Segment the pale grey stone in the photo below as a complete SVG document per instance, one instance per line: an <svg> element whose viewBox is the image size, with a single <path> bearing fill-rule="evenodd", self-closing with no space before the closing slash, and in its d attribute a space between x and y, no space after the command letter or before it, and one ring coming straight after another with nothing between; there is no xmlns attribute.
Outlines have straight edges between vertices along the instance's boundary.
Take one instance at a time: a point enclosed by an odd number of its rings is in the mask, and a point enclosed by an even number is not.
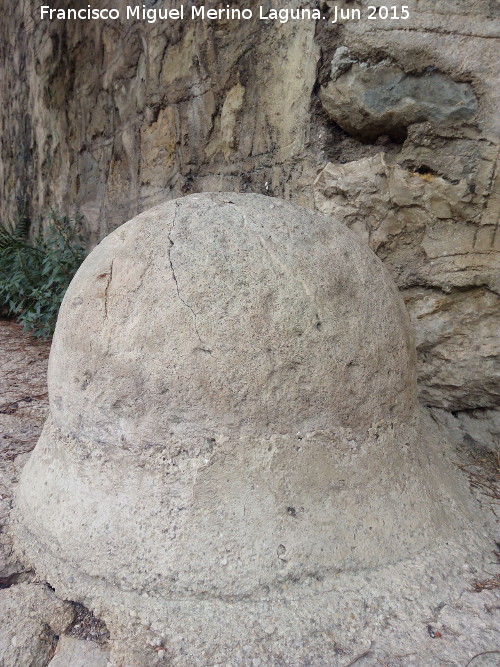
<svg viewBox="0 0 500 667"><path fill-rule="evenodd" d="M406 592L423 588L420 605L464 583L436 577L432 563L440 562L443 571L456 573L456 561L485 549L486 528L431 423L421 419L416 396L414 344L407 311L385 266L344 224L283 201L258 195L204 194L173 201L139 215L105 239L84 262L64 298L48 364L51 415L19 483L14 528L17 548L64 598L84 601L110 627L115 664L154 664L163 659L177 665L211 664L237 658L242 665L256 658L275 665L285 649L297 664L322 664L336 644L327 632L349 608L356 619L369 596L375 608L405 582ZM147 632L162 636L161 644L151 644Z"/></svg>
<svg viewBox="0 0 500 667"><path fill-rule="evenodd" d="M331 76L332 80L336 80L340 75L347 71L356 60L350 53L349 49L345 46L342 46L335 50L331 63Z"/></svg>

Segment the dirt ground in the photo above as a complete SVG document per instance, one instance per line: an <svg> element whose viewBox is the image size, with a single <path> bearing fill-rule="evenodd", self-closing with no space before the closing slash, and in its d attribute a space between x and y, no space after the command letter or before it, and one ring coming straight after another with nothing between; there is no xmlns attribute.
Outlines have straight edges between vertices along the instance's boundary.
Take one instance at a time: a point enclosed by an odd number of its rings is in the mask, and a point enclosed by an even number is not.
<svg viewBox="0 0 500 667"><path fill-rule="evenodd" d="M9 562L11 549L4 528L11 508L13 487L30 453L36 444L48 411L47 372L50 343L35 340L28 334L23 332L21 325L5 320L0 320L0 574L0 585L7 585L10 577L16 575L17 565Z"/></svg>
<svg viewBox="0 0 500 667"><path fill-rule="evenodd" d="M31 591L40 586L47 588L46 583L38 581L34 573L25 569L12 554L12 547L6 529L13 500L14 487L23 468L40 435L49 407L47 387L47 372L50 342L38 341L23 331L21 325L0 318L0 589L15 588ZM103 644L109 636L105 625L80 604L72 603L73 622L65 629L68 636ZM32 590L18 585L24 583L32 583ZM4 664L0 646L0 665ZM24 599L33 600L29 593ZM54 651L58 640L57 635L54 642Z"/></svg>
<svg viewBox="0 0 500 667"><path fill-rule="evenodd" d="M12 444L20 445L17 453L32 451L28 444L34 440L33 447L36 442L48 410L47 371L50 341L38 341L23 331L21 325L5 320L0 320L0 414L4 425L4 416L14 417L9 422L12 432L2 429L1 437L15 440ZM28 423L33 427L33 433L29 434L26 427Z"/></svg>

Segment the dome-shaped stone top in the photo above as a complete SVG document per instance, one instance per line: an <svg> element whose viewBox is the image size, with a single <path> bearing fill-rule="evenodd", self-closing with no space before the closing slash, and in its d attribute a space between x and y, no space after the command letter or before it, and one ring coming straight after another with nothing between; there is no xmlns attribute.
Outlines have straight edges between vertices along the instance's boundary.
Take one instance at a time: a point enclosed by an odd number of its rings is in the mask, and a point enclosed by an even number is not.
<svg viewBox="0 0 500 667"><path fill-rule="evenodd" d="M49 374L51 413L21 478L16 495L16 545L30 564L67 599L80 600L118 625L132 617L169 639L178 634L172 665L216 664L242 636L254 646L267 641L268 664L281 664L282 653L258 630L263 618L281 619L287 637L309 642L334 628L344 600L331 603L341 577L368 569L388 567L462 533L465 517L433 435L417 417L413 349L406 312L396 288L380 262L350 231L333 220L279 200L256 195L204 194L169 202L137 217L107 237L84 262L64 298L52 347ZM203 657L193 662L191 648L199 644ZM347 598L353 597L350 578Z"/></svg>
<svg viewBox="0 0 500 667"><path fill-rule="evenodd" d="M141 214L109 235L86 259L69 288L61 308L50 359L49 384L52 415L58 425L72 435L115 445L147 446L165 440L167 434L184 437L236 432L248 436L342 427L365 429L382 418L406 419L415 406L414 355L407 314L396 289L380 260L346 228L332 219L283 201L261 195L199 194L168 202Z"/></svg>

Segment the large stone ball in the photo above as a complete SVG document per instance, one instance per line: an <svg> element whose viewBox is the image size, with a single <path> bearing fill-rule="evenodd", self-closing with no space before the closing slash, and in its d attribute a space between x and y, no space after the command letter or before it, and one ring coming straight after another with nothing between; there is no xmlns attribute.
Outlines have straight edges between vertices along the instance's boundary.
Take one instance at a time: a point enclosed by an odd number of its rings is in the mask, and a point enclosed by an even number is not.
<svg viewBox="0 0 500 667"><path fill-rule="evenodd" d="M419 454L425 440L419 425L415 386L415 357L408 316L396 288L380 260L345 227L331 219L277 199L256 195L202 194L171 201L139 215L106 238L85 260L65 295L53 342L49 368L50 418L23 475L18 495L19 543L40 572L74 599L82 599L101 610L131 608L136 615L160 614L172 604L194 605L188 619L198 618L200 600L225 601L293 598L301 586L314 585L328 590L338 573L380 566L409 557L448 535L452 523L433 484L432 466Z"/></svg>

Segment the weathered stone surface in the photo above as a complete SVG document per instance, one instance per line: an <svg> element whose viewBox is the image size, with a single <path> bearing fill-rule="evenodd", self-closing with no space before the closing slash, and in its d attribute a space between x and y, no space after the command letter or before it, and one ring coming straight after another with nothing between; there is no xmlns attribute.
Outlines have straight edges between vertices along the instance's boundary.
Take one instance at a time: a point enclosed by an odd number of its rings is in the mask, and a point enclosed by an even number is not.
<svg viewBox="0 0 500 667"><path fill-rule="evenodd" d="M498 3L488 0L407 0L411 21L349 21L328 30L320 24L260 25L256 22L193 26L191 30L166 22L160 26L64 22L42 23L31 15L32 3L3 3L0 74L1 112L0 204L2 219L28 194L30 211L35 221L50 206L82 214L91 244L147 206L182 193L207 190L265 191L312 205L312 184L317 170L329 162L347 163L383 152L396 157L401 168L468 184L477 234L473 252L462 242L471 231L460 228L461 256L428 258L423 251L415 254L412 235L407 255L402 252L406 229L399 233L394 247L400 259L388 267L396 278L407 277L421 354L428 347L428 367L438 372L438 383L427 376L421 391L436 405L477 407L493 402L491 360L481 356L490 337L492 319L491 294L482 283L489 268L481 266L481 253L497 241L500 177L497 160L500 89L498 82ZM259 613L251 615L242 601L237 636L229 660L245 665L280 664L296 656L296 664L345 665L367 650L376 636L375 649L362 660L369 663L401 661L400 654L428 665L443 663L466 665L477 652L498 649L498 622L494 592L469 593L476 560L459 554L447 572L442 559L420 560L389 575L395 595L386 598L387 580L381 570L368 582L357 600L352 579L343 582L345 594L335 607L332 593L325 595L322 614L313 595L296 601L302 621L301 631L290 635L290 608L277 611L275 602L263 602ZM404 147L380 138L374 146L344 135L316 111L317 90L326 85L333 55L339 46L346 48L346 59L375 63L385 58L411 75L432 67L455 81L472 85L479 103L478 113L461 132L454 127L433 127L428 123L410 126ZM196 638L217 619L228 626L227 603L210 604L194 601L195 615L174 604L168 622L157 620L158 636L141 663L150 667L163 649L167 661L189 627ZM478 441L499 441L491 410L483 410L472 426L472 411L446 415L449 428L458 421ZM206 658L202 638L184 645L186 666L227 661L228 652ZM136 628L117 643L117 665L140 663L130 643L138 637ZM422 622L447 602L436 620L444 638L432 640ZM475 406L460 388L442 382L445 363L452 366L448 372L478 399ZM469 569L461 589L453 589L448 574L465 563ZM444 219L450 234L440 245L439 256L454 246L454 218ZM449 429L430 458L437 469L445 450ZM378 250L386 263L393 246L382 243ZM431 353L442 344L448 357L446 363ZM458 365L449 357L461 341ZM476 662L496 660L497 654L476 658ZM312 642L304 639L309 616ZM267 641L249 647L249 641L262 636ZM273 641L275 647L273 660L265 648ZM433 231L424 246L433 251ZM425 597L425 589L436 586L434 596ZM331 589L342 589L341 574ZM394 204L394 214L410 211ZM431 270L430 262L438 262L442 271ZM408 572L418 572L412 585ZM472 218L457 216L461 225ZM417 207L416 227L423 212ZM124 603L121 617L131 609ZM364 10L371 0L360 0Z"/></svg>
<svg viewBox="0 0 500 667"><path fill-rule="evenodd" d="M414 288L404 291L404 298L417 334L416 341L419 360L420 397L426 405L442 406L454 411L472 409L478 406L486 408L498 405L500 401L500 339L499 334L500 312L500 300L497 294L485 288L474 288L444 292L440 290ZM446 400L442 399L446 389Z"/></svg>
<svg viewBox="0 0 500 667"><path fill-rule="evenodd" d="M283 178L299 179L309 130L307 119L320 49L314 40L314 24L306 22L262 26L263 21L165 21L155 24L125 19L126 1L117 0L123 17L120 21L39 21L38 11L28 5L6 6L5 40L0 47L0 78L6 106L1 118L4 141L0 166L0 215L16 210L19 200L26 199L35 220L51 206L83 214L86 233L93 244L141 210L184 193L208 190L271 191L282 194ZM69 0L64 0L59 6L73 6Z"/></svg>
<svg viewBox="0 0 500 667"><path fill-rule="evenodd" d="M445 446L427 422L421 422L416 396L414 348L408 316L395 286L381 262L344 224L277 199L255 195L213 194L181 198L141 214L106 238L86 259L64 297L48 366L51 416L18 485L15 533L19 551L65 598L81 600L104 618L110 629L134 636L133 624L157 636L149 651L155 661L141 658L143 664L155 664L161 653L174 664L189 665L228 660L243 640L258 657L266 652L268 664L275 664L292 635L299 643L288 649L298 665L329 652L324 633L345 606L345 592L331 595L341 585L372 595L369 573L375 568L381 590L395 585L410 561L421 589L422 551L450 566L464 550L484 549L484 524L445 457Z"/></svg>
<svg viewBox="0 0 500 667"><path fill-rule="evenodd" d="M370 646L371 637L377 632L377 643L368 658L389 664L403 653L415 653L423 664L429 665L445 660L462 665L480 651L493 650L498 646L498 603L495 599L495 591L471 592L471 581L490 577L492 556L486 554L486 575L477 573L478 563L474 558L458 558L456 562L463 569L462 590L452 587L447 573L436 589L436 575L442 574L443 566L419 558L416 564L402 563L399 572L389 571L390 582L394 589L394 599L387 595L386 584L382 585L383 573L379 571L376 577L363 592L362 598L356 603L351 581L347 583L345 596L339 595L338 614L333 621L336 633L324 633L324 645L319 645L317 627L312 640L291 639L283 623L283 635L279 636L279 626L267 640L274 638L275 650L290 659L291 650L297 664L307 664L307 660L323 667L343 667ZM179 630L175 621L170 623L168 632L164 632L156 621L157 631L144 635L145 628L137 625L129 628L123 621L112 626L110 667L167 665L172 655L172 638L178 644ZM466 442L468 451L473 440L479 447L484 440L500 441L499 423L494 434L487 426L493 422L490 411L473 411L451 414L442 410L433 410L434 421L448 418L442 437L444 443L456 433L458 443ZM20 377L33 379L29 372L37 364L28 345L23 347L18 327L2 321L0 331L15 329L16 336L7 346L3 335L0 351L4 353L0 365L10 371L7 376L12 384L6 383L2 395L6 397L14 390L13 398L25 395L26 384L18 384ZM271 660L265 651L247 643L255 633L254 619L250 620L247 613L241 621L242 634L229 659L234 663L237 655L241 665L270 664ZM21 426L23 420L31 431L32 410L39 411L33 404L21 404L15 415L4 415L0 430L8 443L11 429L17 416L14 435L22 432L23 440L28 435ZM78 606L70 633L91 631L92 636L101 632ZM184 663L190 667L198 664L205 667L209 659L204 654L197 660L191 647L187 647ZM422 618L432 620L434 630L442 632L443 640L431 640L425 627L418 633ZM427 585L426 575L433 578L430 588L435 591L430 598L422 598ZM409 588L409 573L415 566L417 570L415 589ZM428 609L437 609L444 600L447 604L439 615L429 618ZM277 614L269 607L257 621L270 620ZM42 396L46 388L41 372L37 390ZM207 627L213 625L211 606L205 618ZM433 460L439 460L443 454L441 442ZM307 599L298 603L303 615L308 604ZM332 604L332 594L324 597L328 604ZM457 462L457 453L452 451L452 460ZM15 353L21 347L26 354ZM478 450L481 460L485 455ZM374 591L374 580L379 587Z"/></svg>
<svg viewBox="0 0 500 667"><path fill-rule="evenodd" d="M455 445L464 445L468 448L479 452L490 449L498 453L500 438L500 409L484 410L475 410L451 412L441 409L434 408L431 412L434 420L445 426L448 439Z"/></svg>
<svg viewBox="0 0 500 667"><path fill-rule="evenodd" d="M477 100L470 85L454 82L449 76L435 72L424 73L418 76L407 74L397 67L385 64L370 66L362 63L352 65L348 71L332 81L323 88L320 96L323 107L330 117L350 134L365 141L372 141L381 135L387 135L397 140L406 137L406 131L409 125L427 121L446 126L470 119L477 113ZM334 59L335 74L338 72L338 65Z"/></svg>
<svg viewBox="0 0 500 667"><path fill-rule="evenodd" d="M76 639L72 637L62 636L59 640L55 654L49 664L49 667L107 667L109 658L109 652L103 649L95 642Z"/></svg>
<svg viewBox="0 0 500 667"><path fill-rule="evenodd" d="M405 168L381 155L341 165L329 164L319 173L314 185L316 208L339 219L365 239L385 262L403 293L416 331L420 396L425 403L454 410L497 406L500 399L500 341L498 335L500 316L500 256L495 226L482 219L484 199L465 178L452 181L431 173L420 174Z"/></svg>
<svg viewBox="0 0 500 667"><path fill-rule="evenodd" d="M444 321L458 311L447 309L447 292L465 290L478 295L475 344L471 343L474 334L464 336L458 365L449 357L439 362L441 379L431 389L433 404L460 409L473 407L465 394L470 387L476 399L482 383L485 388L476 407L498 405L498 391L490 391L498 371L492 376L492 360L481 356L491 340L492 321L489 298L484 299L476 289L486 287L498 295L498 258L489 251L498 247L498 228L500 180L499 157L499 121L500 89L496 65L498 6L488 0L477 0L471 3L421 0L409 3L411 18L404 26L402 21L346 21L342 23L340 44L351 60L373 64L386 60L412 76L428 70L445 74L458 83L470 83L478 100L478 114L466 122L446 126L439 123L422 123L410 126L405 144L400 147L381 137L374 145L365 144L364 153L353 137L337 137L339 144L325 152L331 162L347 163L374 156L381 150L403 168L429 178L443 178L451 187L466 181L468 193L452 207L452 217L435 222L431 229L426 229L425 247L436 256L428 257L416 237L427 217L420 207L414 208L415 218L411 221L412 209L397 204L391 207L396 219L403 218L406 227L382 244L376 252L388 265L399 286L444 291L443 297L436 304L439 309L429 319L441 320L446 339L441 342L446 349L450 330L456 326L456 320L447 328ZM445 363L450 366L450 378L464 378L464 389L442 382ZM326 86L332 77L330 66L337 44L325 63L325 73L321 83ZM432 350L436 340L434 326L429 329L429 341L423 345ZM375 192L373 206L365 199L365 209L372 210L380 205ZM465 376L463 359L470 356L469 370ZM482 306L486 306L484 329L480 324L483 315ZM348 195L345 204L352 206L355 198ZM424 323L420 322L418 335L425 332ZM429 384L421 389L421 394L429 394ZM328 125L324 125L320 131L328 136ZM438 213L450 215L443 207ZM389 259L393 251L400 257ZM405 237L408 249L404 253Z"/></svg>
<svg viewBox="0 0 500 667"><path fill-rule="evenodd" d="M186 422L217 430L243 426L264 432L269 424L282 433L334 425L362 430L384 416L389 406L393 415L408 414L414 406L411 334L405 329L407 315L387 274L368 248L363 248L348 229L323 216L262 196L228 194L220 197L197 195L153 210L96 248L92 260L83 265L62 309L61 323L52 344L49 370L52 417L69 433L115 443L117 438L114 415L121 425L118 437L132 443L156 442L159 427L177 430L176 423ZM365 371L386 354L385 373L392 379L382 389L379 378ZM144 304L155 301L159 289L168 293L165 308L144 318ZM380 335L367 345L363 325L370 321ZM372 306L364 293L372 279L377 306ZM88 334L74 339L75 328L88 321ZM169 340L167 348L156 339L161 331ZM361 301L357 309L351 306L355 297ZM325 285L316 286L322 272ZM155 400L164 391L166 402ZM110 366L102 366L102 358L107 358ZM335 354L330 353L335 338Z"/></svg>
<svg viewBox="0 0 500 667"><path fill-rule="evenodd" d="M20 202L28 198L28 208L35 222L50 207L81 215L90 246L143 209L182 194L204 191L268 192L313 207L312 184L318 171L329 162L343 164L374 156L382 150L405 169L440 176L451 185L465 180L470 201L459 198L446 225L440 225L440 250L430 279L428 275L429 261L423 252L402 257L399 242L396 251L412 276L411 287L428 289L441 267L440 285L446 282L451 290L481 286L483 250L498 242L497 226L500 203L500 169L498 165L498 110L500 103L497 60L498 6L491 0L452 1L446 0L408 0L410 20L367 20L369 0L360 1L365 19L330 25L328 21L299 21L280 24L261 21L167 21L154 25L136 21L39 21L29 3L5 3L4 38L0 43L0 84L2 92L0 182L0 216L13 218ZM348 75L361 64L389 66L405 73L404 81L423 75L422 81L441 79L457 91L472 90L478 102L477 114L466 121L449 124L440 120L410 125L404 147L383 136L370 145L344 133L330 121L319 103L319 91ZM432 398L443 406L455 402L443 384ZM397 238L413 246L413 225L406 225ZM411 210L394 202L394 218L410 216ZM474 244L461 242L472 230L471 221L479 226ZM459 235L461 255L444 258ZM384 261L390 261L391 243L378 253ZM441 202L435 214L449 216L451 209ZM435 230L431 229L425 247L435 247ZM327 1L321 8L327 15L337 3ZM489 388L477 407L491 403ZM123 10L127 3L120 0L114 3ZM463 354L476 355L472 347Z"/></svg>
<svg viewBox="0 0 500 667"><path fill-rule="evenodd" d="M20 325L4 320L0 324L0 518L0 586L29 578L28 574L23 572L24 568L13 553L11 536L8 531L9 516L12 505L15 485L31 451L39 438L44 422L48 414L47 377L47 368L50 344L46 342L37 341L28 334L23 332Z"/></svg>
<svg viewBox="0 0 500 667"><path fill-rule="evenodd" d="M4 667L46 667L59 636L73 620L73 610L71 605L60 600L45 585L29 584L20 584L0 591L0 664Z"/></svg>

